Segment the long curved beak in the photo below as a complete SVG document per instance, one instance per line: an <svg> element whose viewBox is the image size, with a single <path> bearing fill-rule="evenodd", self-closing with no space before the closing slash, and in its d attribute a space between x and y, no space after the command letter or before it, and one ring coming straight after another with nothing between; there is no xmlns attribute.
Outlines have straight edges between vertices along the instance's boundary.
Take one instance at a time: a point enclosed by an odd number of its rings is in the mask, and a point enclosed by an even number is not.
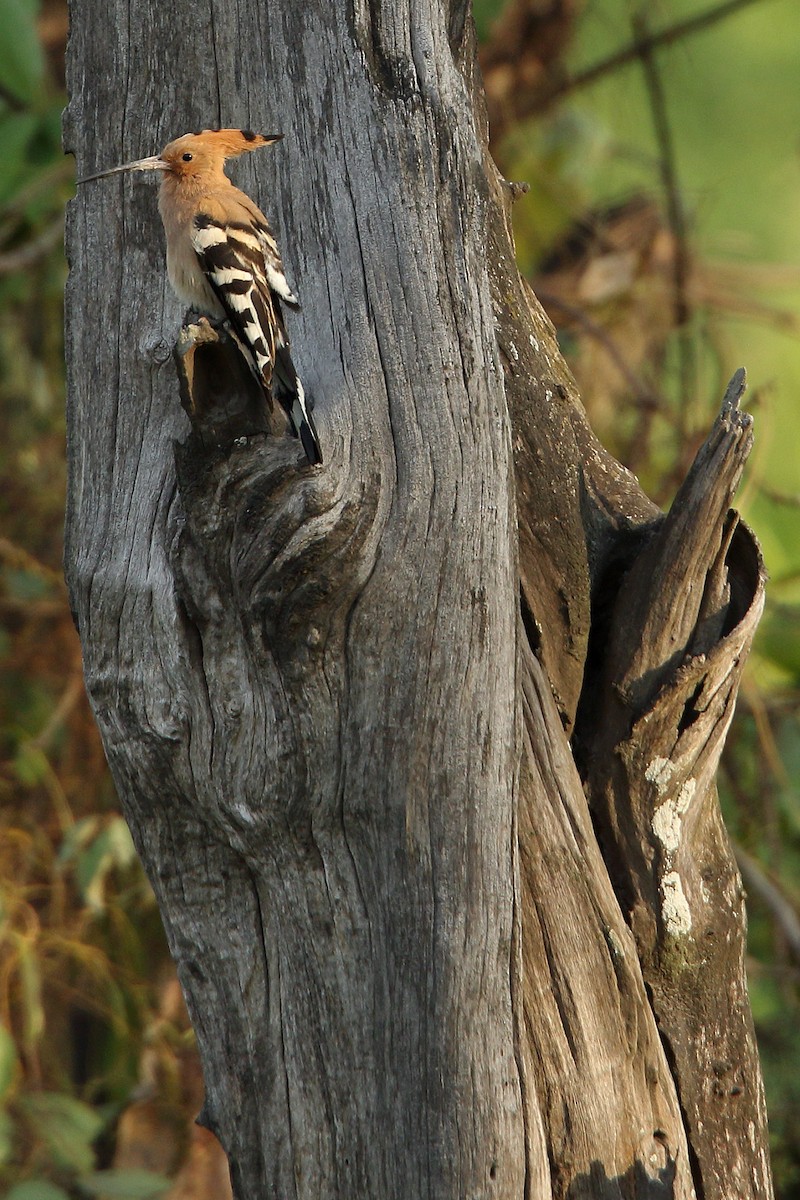
<svg viewBox="0 0 800 1200"><path fill-rule="evenodd" d="M76 184L82 184L118 173L129 171L170 170L170 164L157 155L138 160L77 179Z"/></svg>

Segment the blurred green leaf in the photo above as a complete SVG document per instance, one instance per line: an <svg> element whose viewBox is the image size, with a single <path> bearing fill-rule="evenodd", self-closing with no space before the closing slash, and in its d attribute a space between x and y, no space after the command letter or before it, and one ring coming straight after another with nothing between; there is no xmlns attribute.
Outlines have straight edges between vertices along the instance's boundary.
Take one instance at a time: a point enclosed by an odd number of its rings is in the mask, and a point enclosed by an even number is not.
<svg viewBox="0 0 800 1200"><path fill-rule="evenodd" d="M137 861L138 855L127 823L123 817L117 816L109 820L108 829L109 848L115 864L121 867L127 867Z"/></svg>
<svg viewBox="0 0 800 1200"><path fill-rule="evenodd" d="M800 608L790 605L779 605L773 602L766 610L757 635L755 649L760 656L772 662L795 681L800 681Z"/></svg>
<svg viewBox="0 0 800 1200"><path fill-rule="evenodd" d="M114 1169L97 1172L79 1180L79 1185L82 1190L93 1196L106 1196L113 1200L154 1200L165 1193L171 1186L171 1181L165 1177L143 1169Z"/></svg>
<svg viewBox="0 0 800 1200"><path fill-rule="evenodd" d="M15 1079L18 1061L14 1040L10 1032L4 1025L0 1025L0 1102L4 1101Z"/></svg>
<svg viewBox="0 0 800 1200"><path fill-rule="evenodd" d="M30 1180L15 1186L7 1193L6 1200L70 1200L68 1193L61 1188L45 1180Z"/></svg>
<svg viewBox="0 0 800 1200"><path fill-rule="evenodd" d="M49 595L52 589L48 581L32 571L23 570L5 569L0 576L4 588L10 597L17 600L32 600L41 599Z"/></svg>
<svg viewBox="0 0 800 1200"><path fill-rule="evenodd" d="M82 849L91 843L101 825L101 819L97 814L76 820L65 832L58 854L58 860L61 865L74 861Z"/></svg>
<svg viewBox="0 0 800 1200"><path fill-rule="evenodd" d="M0 240L7 246L42 233L41 224L54 225L63 214L64 204L71 192L74 168L68 160L60 158L60 138L57 131L65 98L59 97L49 110L28 120L29 114L15 114L13 127L6 129L0 123L0 136L11 142L11 151L15 156L10 162L8 172L0 181ZM61 256L60 239L53 237L51 255L55 263ZM25 277L29 272L22 270L3 276L6 284ZM47 253L43 250L41 262L46 262Z"/></svg>
<svg viewBox="0 0 800 1200"><path fill-rule="evenodd" d="M19 781L26 786L31 787L35 786L47 777L50 769L46 755L40 748L29 741L23 741L19 747L14 760L14 771Z"/></svg>
<svg viewBox="0 0 800 1200"><path fill-rule="evenodd" d="M0 179L0 206L5 205L18 189L28 173L29 148L38 124L38 116L29 112L5 112L0 115L0 160L5 164Z"/></svg>
<svg viewBox="0 0 800 1200"><path fill-rule="evenodd" d="M754 1021L758 1024L766 1024L776 1019L781 1014L784 1004L779 991L772 979L763 977L757 977L749 981L749 992Z"/></svg>
<svg viewBox="0 0 800 1200"><path fill-rule="evenodd" d="M36 28L36 18L40 5L30 0L0 0L0 27L5 32L0 41L0 88L19 102L27 104L35 102L44 74L44 59Z"/></svg>
<svg viewBox="0 0 800 1200"><path fill-rule="evenodd" d="M59 1169L88 1175L95 1167L95 1156L92 1144L104 1127L104 1119L88 1105L67 1095L43 1092L26 1095L19 1102L35 1134L45 1145L54 1166Z"/></svg>
<svg viewBox="0 0 800 1200"><path fill-rule="evenodd" d="M479 41L483 42L488 39L492 25L499 15L500 6L496 0L473 0L473 16Z"/></svg>
<svg viewBox="0 0 800 1200"><path fill-rule="evenodd" d="M83 852L78 854L76 875L84 899L96 912L105 908L105 882L110 871L117 867L127 867L136 860L136 852L127 825L120 816L111 820Z"/></svg>

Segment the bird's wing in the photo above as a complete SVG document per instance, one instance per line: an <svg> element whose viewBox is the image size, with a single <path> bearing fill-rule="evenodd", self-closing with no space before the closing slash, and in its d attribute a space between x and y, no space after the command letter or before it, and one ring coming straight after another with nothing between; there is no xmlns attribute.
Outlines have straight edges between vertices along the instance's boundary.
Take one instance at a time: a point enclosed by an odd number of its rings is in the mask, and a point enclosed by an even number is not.
<svg viewBox="0 0 800 1200"><path fill-rule="evenodd" d="M265 269L268 281L274 292L285 302L291 306L298 307L299 303L287 280L277 243L266 216L251 198L237 189L235 194L238 210L236 227L255 236L263 255Z"/></svg>
<svg viewBox="0 0 800 1200"><path fill-rule="evenodd" d="M267 389L270 385L278 346L284 341L281 318L276 310L269 270L258 231L248 224L218 220L204 214L194 216L191 228L192 244L206 277L228 316L235 331L252 355L258 372Z"/></svg>
<svg viewBox="0 0 800 1200"><path fill-rule="evenodd" d="M283 301L293 307L299 307L299 302L288 283L275 239L267 223L254 220L253 228L258 238L264 261L268 281L273 290L278 294Z"/></svg>
<svg viewBox="0 0 800 1200"><path fill-rule="evenodd" d="M274 394L287 413L294 434L300 438L310 464L322 463L322 453L312 415L290 354L278 298L296 306L297 302L286 280L277 247L265 220L238 221L201 213L194 216L191 227L191 241L205 275L229 318L235 334L251 356L269 399Z"/></svg>

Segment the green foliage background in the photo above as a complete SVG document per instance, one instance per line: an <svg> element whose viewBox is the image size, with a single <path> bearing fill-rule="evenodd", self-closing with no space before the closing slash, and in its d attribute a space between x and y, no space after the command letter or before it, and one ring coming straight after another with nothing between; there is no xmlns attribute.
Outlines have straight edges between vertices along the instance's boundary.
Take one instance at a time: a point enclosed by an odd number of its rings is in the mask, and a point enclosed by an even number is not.
<svg viewBox="0 0 800 1200"><path fill-rule="evenodd" d="M79 654L60 575L64 456L61 230L74 168L60 150L61 43L47 44L41 21L60 12L59 0L0 0L0 67L0 673L0 1187L13 1200L51 1200L103 1194L121 1199L161 1195L168 1183L154 1172L113 1168L115 1124L141 1082L144 1050L161 1064L151 1075L168 1094L177 1047L186 1035L160 1011L159 980L169 967L158 917L117 806L81 687ZM762 541L772 579L768 607L727 748L720 781L725 814L743 863L750 863L750 980L770 1105L776 1180L783 1200L800 1196L800 959L791 924L800 910L800 544L797 534L800 425L795 416L800 379L800 11L797 0L755 0L739 12L659 52L680 192L689 219L692 259L711 275L724 263L726 287L694 304L691 327L696 386L689 397L679 391L675 337L648 379L663 399L638 471L650 492L667 502L677 462L713 417L727 378L741 362L748 366L758 442L740 504ZM520 263L532 277L577 217L642 192L663 201L658 145L640 63L633 62L510 129L495 150L506 176L532 183L515 212ZM666 26L707 7L692 0L636 5L630 0L587 0L566 57L573 72L632 40L632 16L644 13L651 28ZM603 434L621 454L636 411L623 397ZM490 40L502 0L476 0L476 19L482 38ZM786 906L779 913L764 880Z"/></svg>

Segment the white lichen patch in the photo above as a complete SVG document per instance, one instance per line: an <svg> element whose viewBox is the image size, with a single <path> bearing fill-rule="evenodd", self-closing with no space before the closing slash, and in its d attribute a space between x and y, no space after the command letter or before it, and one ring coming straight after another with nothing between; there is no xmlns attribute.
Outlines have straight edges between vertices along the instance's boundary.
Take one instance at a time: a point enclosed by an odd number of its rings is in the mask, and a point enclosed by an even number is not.
<svg viewBox="0 0 800 1200"><path fill-rule="evenodd" d="M669 785L674 772L673 764L667 759L657 756L651 762L647 767L645 771L645 777L649 782L653 783L659 796L663 795Z"/></svg>
<svg viewBox="0 0 800 1200"><path fill-rule="evenodd" d="M687 811L696 790L696 779L690 778L684 784L677 796L668 798L655 810L652 820L653 833L662 845L666 855L671 856L676 852L680 844L682 819Z"/></svg>
<svg viewBox="0 0 800 1200"><path fill-rule="evenodd" d="M679 874L675 871L671 871L664 875L661 884L662 908L662 916L666 932L675 938L687 935L691 931L692 925L691 911L683 889Z"/></svg>
<svg viewBox="0 0 800 1200"><path fill-rule="evenodd" d="M680 845L682 833L682 822L695 794L697 785L695 778L688 778L676 795L668 795L654 811L652 819L652 830L663 851L662 875L660 887L662 902L662 916L667 933L675 938L688 934L692 926L691 910L685 895L679 873L673 869L673 861ZM676 772L673 764L662 758L655 758L646 771L646 778L655 785L658 795L663 797Z"/></svg>

